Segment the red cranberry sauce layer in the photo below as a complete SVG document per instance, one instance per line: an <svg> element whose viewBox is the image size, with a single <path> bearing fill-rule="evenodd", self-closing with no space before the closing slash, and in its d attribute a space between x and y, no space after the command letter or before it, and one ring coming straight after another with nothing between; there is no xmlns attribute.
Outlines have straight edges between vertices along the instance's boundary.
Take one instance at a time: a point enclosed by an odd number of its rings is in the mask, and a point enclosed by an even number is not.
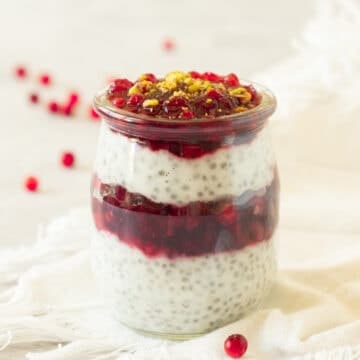
<svg viewBox="0 0 360 360"><path fill-rule="evenodd" d="M176 206L168 204L156 203L139 194L128 192L122 186L116 185L102 184L95 177L93 186L95 195L92 201L93 213L97 229L108 232L114 235L121 241L139 249L148 257L165 256L172 258L180 256L196 256L213 253L235 250L270 239L275 229L278 219L278 203L279 183L276 170L275 175L271 184L262 190L255 192L249 191L236 198L227 197L220 200L204 202L199 201L190 203L185 206Z"/></svg>
<svg viewBox="0 0 360 360"><path fill-rule="evenodd" d="M158 79L151 73L141 75L138 80L132 82L127 79L114 79L107 89L107 98L114 106L135 113L144 114L159 118L183 120L184 122L194 119L214 118L226 115L243 112L257 106L261 101L261 96L252 85L242 85L235 73L224 76L209 72L203 73L174 71L169 73L163 78Z"/></svg>

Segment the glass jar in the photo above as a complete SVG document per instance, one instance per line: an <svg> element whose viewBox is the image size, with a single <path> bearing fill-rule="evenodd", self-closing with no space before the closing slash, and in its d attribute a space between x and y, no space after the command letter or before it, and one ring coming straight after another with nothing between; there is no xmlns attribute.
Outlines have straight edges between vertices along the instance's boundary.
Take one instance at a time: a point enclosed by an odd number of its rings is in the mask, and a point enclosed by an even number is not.
<svg viewBox="0 0 360 360"><path fill-rule="evenodd" d="M102 120L92 187L92 207L96 231L92 243L92 260L94 272L105 301L119 321L134 329L150 334L181 339L204 333L234 321L258 306L271 287L276 275L274 240L278 217L279 180L267 120L276 108L275 98L266 88L253 84L262 95L262 103L252 110L211 120L201 119L188 121L161 119L130 113L113 107L107 100L104 92L95 97L94 105Z"/></svg>

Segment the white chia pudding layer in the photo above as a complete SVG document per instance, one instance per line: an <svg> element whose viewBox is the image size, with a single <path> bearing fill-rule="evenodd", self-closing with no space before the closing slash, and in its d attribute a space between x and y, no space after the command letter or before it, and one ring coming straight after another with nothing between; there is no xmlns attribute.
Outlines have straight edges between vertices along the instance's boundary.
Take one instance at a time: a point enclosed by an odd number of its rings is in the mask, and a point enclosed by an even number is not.
<svg viewBox="0 0 360 360"><path fill-rule="evenodd" d="M274 238L237 250L195 257L179 257L171 260L165 257L148 258L139 250L121 242L112 234L98 230L92 239L93 267L103 296L107 304L121 322L133 328L155 333L174 334L193 334L202 333L236 320L257 306L268 292L275 278L276 270Z"/></svg>
<svg viewBox="0 0 360 360"><path fill-rule="evenodd" d="M153 201L181 206L193 201L210 201L227 196L237 197L249 190L257 191L267 186L273 180L275 162L274 155L271 145L269 130L266 125L249 143L233 145L195 159L180 158L166 150L154 151L119 133L115 133L103 122L101 129L95 166L95 171L102 183L122 185L130 192L139 193Z"/></svg>

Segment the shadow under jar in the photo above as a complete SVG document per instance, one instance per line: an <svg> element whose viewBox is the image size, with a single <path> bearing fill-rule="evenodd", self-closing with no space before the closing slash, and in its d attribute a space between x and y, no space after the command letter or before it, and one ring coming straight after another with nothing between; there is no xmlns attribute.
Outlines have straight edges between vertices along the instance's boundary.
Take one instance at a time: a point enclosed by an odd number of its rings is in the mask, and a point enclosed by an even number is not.
<svg viewBox="0 0 360 360"><path fill-rule="evenodd" d="M153 118L116 109L107 101L104 92L95 97L95 108L102 118L102 122L92 185L92 207L96 230L92 243L92 262L95 275L106 303L120 322L139 331L169 338L183 339L204 333L234 321L258 306L271 287L276 275L274 236L278 220L279 181L267 121L277 105L273 95L263 87L253 84L262 95L262 102L255 108L246 112L210 120L202 119L186 121Z"/></svg>

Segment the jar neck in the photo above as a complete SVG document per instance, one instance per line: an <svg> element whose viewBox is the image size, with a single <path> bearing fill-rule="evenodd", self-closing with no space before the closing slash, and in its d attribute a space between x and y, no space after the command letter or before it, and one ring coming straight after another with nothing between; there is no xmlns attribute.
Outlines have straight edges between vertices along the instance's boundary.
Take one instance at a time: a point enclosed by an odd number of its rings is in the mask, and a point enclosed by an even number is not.
<svg viewBox="0 0 360 360"><path fill-rule="evenodd" d="M276 100L272 93L267 89L254 83L251 83L262 96L262 101L258 106L250 110L221 117L217 117L212 119L206 118L187 120L176 120L152 117L142 114L131 113L114 107L108 100L105 92L100 92L94 99L94 108L113 131L118 132L130 137L149 138L147 139L170 141L188 141L195 142L203 140L205 138L224 138L231 136L250 135L259 131L263 128L276 107Z"/></svg>

